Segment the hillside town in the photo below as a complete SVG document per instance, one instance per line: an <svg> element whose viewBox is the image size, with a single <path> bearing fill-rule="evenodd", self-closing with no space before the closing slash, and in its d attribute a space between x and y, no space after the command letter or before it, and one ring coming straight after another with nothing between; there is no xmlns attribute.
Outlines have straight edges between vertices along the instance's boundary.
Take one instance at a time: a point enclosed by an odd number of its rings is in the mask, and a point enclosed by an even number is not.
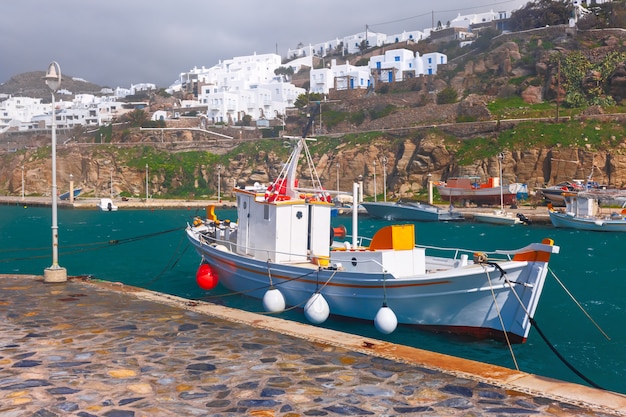
<svg viewBox="0 0 626 417"><path fill-rule="evenodd" d="M287 109L293 107L297 97L308 92L320 94L325 98L331 90L372 89L376 84L400 82L410 78L437 74L438 67L447 63L447 55L437 52L421 54L401 46L428 40L435 44L454 41L462 47L471 44L482 28L491 27L504 31L513 10L492 11L459 16L443 24L439 22L431 28L392 34L377 33L369 30L328 41L289 50L286 57L271 53L235 57L221 61L212 67L193 68L180 74L175 82L164 91L181 97L174 107L153 112L150 116L153 121L176 119L188 112L199 115L201 126L220 124L229 125L241 123L246 116L258 127L268 126L270 120L284 120ZM112 123L125 113L147 107L147 102L127 99L157 90L157 86L150 83L133 84L128 88L103 88L99 94L77 94L63 88L56 92L55 113L57 129L70 130L78 126L95 128ZM52 124L50 104L39 98L0 94L0 134L10 131L25 132L48 130ZM366 48L387 46L391 48L370 57L365 65L351 64L347 58L339 60L333 57L356 56ZM302 71L309 72L308 89L293 84L291 74L297 74ZM572 0L576 7L570 25L574 25L578 16L584 14L587 0ZM313 62L320 59L327 63L320 68Z"/></svg>

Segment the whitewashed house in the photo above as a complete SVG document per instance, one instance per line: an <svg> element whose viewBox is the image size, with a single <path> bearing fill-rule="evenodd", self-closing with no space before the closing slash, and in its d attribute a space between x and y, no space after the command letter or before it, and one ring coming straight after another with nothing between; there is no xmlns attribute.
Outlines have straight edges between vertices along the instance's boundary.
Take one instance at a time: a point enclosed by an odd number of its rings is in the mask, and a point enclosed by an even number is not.
<svg viewBox="0 0 626 417"><path fill-rule="evenodd" d="M35 116L51 110L51 104L42 103L42 99L38 98L22 97L14 97L10 96L5 100L0 103L0 133L3 133L11 128L22 130L27 130L31 119Z"/></svg>
<svg viewBox="0 0 626 417"><path fill-rule="evenodd" d="M422 74L429 75L437 74L437 66L447 64L447 55L437 52L430 53L424 54L421 58L423 65L423 70Z"/></svg>
<svg viewBox="0 0 626 417"><path fill-rule="evenodd" d="M423 66L421 59L416 59L415 55L412 51L405 49L395 49L386 51L383 55L374 56L369 59L369 69L375 78L376 82L388 82L388 83L405 80L421 74Z"/></svg>
<svg viewBox="0 0 626 417"><path fill-rule="evenodd" d="M403 42L419 42L419 41L427 38L427 35L421 31L416 30L414 31L404 31L398 34L387 35L385 43L387 44L391 44Z"/></svg>
<svg viewBox="0 0 626 417"><path fill-rule="evenodd" d="M273 119L278 114L284 114L286 107L292 106L298 95L305 93L305 90L288 83L283 76L277 76L274 71L282 65L280 56L275 54L255 54L250 56L236 57L230 60L222 61L215 66L201 71L194 70L192 74L181 75L181 85L196 83L199 103L207 108L206 116L214 123L238 123L246 114L256 120Z"/></svg>
<svg viewBox="0 0 626 417"><path fill-rule="evenodd" d="M362 43L366 40L368 47L381 46L385 44L387 38L387 34L373 32L369 31L365 31L352 35L347 36L343 38L343 44L345 49L348 54L355 54L360 52Z"/></svg>
<svg viewBox="0 0 626 417"><path fill-rule="evenodd" d="M348 63L344 64L337 64L336 60L332 60L329 68L315 69L311 70L310 77L310 91L314 93L328 94L330 89L342 90L351 89L367 89L370 84L370 74L369 67L363 66L354 66Z"/></svg>

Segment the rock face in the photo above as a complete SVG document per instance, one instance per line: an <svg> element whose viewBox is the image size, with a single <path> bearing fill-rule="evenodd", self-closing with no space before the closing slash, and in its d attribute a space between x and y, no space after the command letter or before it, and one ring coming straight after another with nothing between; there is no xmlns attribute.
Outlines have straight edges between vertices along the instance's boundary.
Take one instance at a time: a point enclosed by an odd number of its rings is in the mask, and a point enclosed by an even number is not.
<svg viewBox="0 0 626 417"><path fill-rule="evenodd" d="M359 175L363 176L364 191L366 195L382 194L386 180L388 199L409 198L426 189L429 180L437 181L460 175L476 175L484 178L499 175L498 160L494 157L476 161L470 166L460 166L455 164L453 155L440 137L433 133L421 139L408 139L392 142L381 137L366 145L347 146L343 145L324 153L313 155L323 185L327 188L351 191L353 182ZM568 180L587 178L591 173L598 182L615 187L626 187L626 156L607 152L589 151L584 148L557 148L550 149L529 149L505 153L503 164L503 182L522 182L533 188ZM69 190L69 178L72 173L75 187L82 187L85 195L108 197L111 191L111 178L114 195L124 192L132 196L145 196L145 168L135 169L128 166L126 161L116 160L113 153L77 148L61 148L57 155L57 181L59 192ZM23 164L26 195L50 195L51 169L49 158L39 159L31 152L5 159L0 169L0 193L10 195L20 195ZM283 161L275 154L261 151L253 155L236 155L222 169L220 178L223 196L234 184L241 185L269 182L279 174ZM184 178L180 172L171 172L151 166L148 177L149 193L156 197L165 195L172 190L183 186ZM200 165L195 168L194 196L213 195L217 185L216 166Z"/></svg>

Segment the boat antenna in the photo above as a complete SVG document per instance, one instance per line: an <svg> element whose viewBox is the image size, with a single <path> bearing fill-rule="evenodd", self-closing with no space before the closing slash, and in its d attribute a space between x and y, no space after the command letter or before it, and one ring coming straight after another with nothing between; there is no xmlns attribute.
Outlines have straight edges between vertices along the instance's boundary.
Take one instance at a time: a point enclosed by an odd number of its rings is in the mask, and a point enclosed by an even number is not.
<svg viewBox="0 0 626 417"><path fill-rule="evenodd" d="M499 177L500 195L501 209L502 213L504 211L503 196L502 172L502 162L504 158L504 153L500 152L497 156L499 164Z"/></svg>

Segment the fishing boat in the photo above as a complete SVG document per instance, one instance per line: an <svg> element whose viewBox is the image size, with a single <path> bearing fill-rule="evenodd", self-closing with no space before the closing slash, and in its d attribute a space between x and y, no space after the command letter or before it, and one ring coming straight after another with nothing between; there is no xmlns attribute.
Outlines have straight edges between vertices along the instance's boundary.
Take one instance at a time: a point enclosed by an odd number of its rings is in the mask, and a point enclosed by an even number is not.
<svg viewBox="0 0 626 417"><path fill-rule="evenodd" d="M463 214L453 209L451 205L449 209L444 209L434 205L422 202L414 201L400 201L394 202L363 202L361 204L371 216L388 220L432 221L460 221L464 220Z"/></svg>
<svg viewBox="0 0 626 417"><path fill-rule="evenodd" d="M571 228L581 230L613 232L626 232L626 209L615 210L611 209L609 213L603 213L599 204L599 196L602 195L606 196L606 193L579 192L577 193L564 193L565 203L566 205L564 209L556 209L552 206L549 206L549 216L552 223L555 227Z"/></svg>
<svg viewBox="0 0 626 417"><path fill-rule="evenodd" d="M206 218L196 218L186 228L186 236L201 258L195 281L201 288L209 290L220 284L232 291L260 299L265 310L272 313L284 311L287 306L301 309L309 322L320 325L332 315L372 321L377 330L384 334L392 333L399 324L479 338L505 339L511 343L522 343L527 339L541 295L551 255L560 251L549 238L514 250L481 251L416 245L414 224L386 225L376 232L370 240L358 236L358 213L353 210L351 235L338 239L331 223L331 197L322 187L306 143L310 120L301 138L291 138L293 150L278 178L263 191L235 189L238 222L217 218L213 209L207 210ZM300 154L305 154L309 171L297 177ZM354 182L352 194L358 196L359 185ZM304 177L313 184L302 184Z"/></svg>
<svg viewBox="0 0 626 417"><path fill-rule="evenodd" d="M118 206L114 204L112 199L110 198L101 198L98 204L98 208L99 208L103 211L116 211L118 210Z"/></svg>
<svg viewBox="0 0 626 417"><path fill-rule="evenodd" d="M514 216L512 212L505 211L504 204L503 187L499 187L500 197L500 209L494 210L491 212L483 212L473 213L474 220L485 223L504 225L529 224L530 222L526 217L520 214ZM500 171L499 178L499 183L502 183L502 162L504 158L504 153L498 153L499 171Z"/></svg>
<svg viewBox="0 0 626 417"><path fill-rule="evenodd" d="M445 182L438 182L436 186L442 199L451 202L459 202L463 204L472 203L479 205L496 205L500 203L500 196L502 195L504 205L509 205L517 201L528 197L528 189L526 184L520 183L513 183L505 185L501 185L498 177L490 177L486 183L478 183L479 177L473 177L458 177L450 178Z"/></svg>
<svg viewBox="0 0 626 417"><path fill-rule="evenodd" d="M70 196L70 192L68 190L68 192L61 194L59 197L60 200L69 200ZM73 190L73 197L75 198L82 192L82 188L77 188Z"/></svg>

